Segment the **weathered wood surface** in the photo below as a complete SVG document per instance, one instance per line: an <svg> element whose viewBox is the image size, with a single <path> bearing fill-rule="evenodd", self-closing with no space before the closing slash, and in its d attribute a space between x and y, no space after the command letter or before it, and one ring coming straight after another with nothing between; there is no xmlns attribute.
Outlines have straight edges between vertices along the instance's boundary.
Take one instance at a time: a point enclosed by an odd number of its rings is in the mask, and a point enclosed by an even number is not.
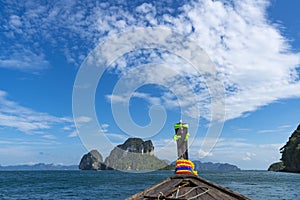
<svg viewBox="0 0 300 200"><path fill-rule="evenodd" d="M181 200L193 199L202 200L213 200L217 199L228 200L248 200L250 199L236 192L226 188L220 186L200 177L193 175L180 175L176 174L172 176L153 186L126 199L127 200L152 200L150 199Z"/></svg>

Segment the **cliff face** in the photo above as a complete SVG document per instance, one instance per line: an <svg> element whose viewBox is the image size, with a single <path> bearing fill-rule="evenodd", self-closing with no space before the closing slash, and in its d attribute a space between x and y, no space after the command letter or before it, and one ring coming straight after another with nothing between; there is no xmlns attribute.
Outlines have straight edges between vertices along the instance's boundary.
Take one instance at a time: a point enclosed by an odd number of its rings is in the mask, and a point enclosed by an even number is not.
<svg viewBox="0 0 300 200"><path fill-rule="evenodd" d="M104 163L101 154L97 150L93 150L83 156L81 160L79 165L79 169L84 170L110 170L114 169L121 170L153 170L160 169L168 165L166 162L161 160L154 156L154 147L151 140L145 141L139 138L130 138L123 143L124 144L119 145L112 150L109 156L105 159Z"/></svg>
<svg viewBox="0 0 300 200"><path fill-rule="evenodd" d="M292 172L296 172L300 173L300 124L294 132L293 132L288 141L281 149L282 156L281 161L282 161L284 166L283 171Z"/></svg>
<svg viewBox="0 0 300 200"><path fill-rule="evenodd" d="M142 139L138 138L130 138L123 142L125 143L117 146L117 147L125 151L126 152L130 152L143 154L154 155L154 147L151 140L143 141Z"/></svg>
<svg viewBox="0 0 300 200"><path fill-rule="evenodd" d="M84 170L98 170L105 169L106 167L103 163L103 159L100 153L96 150L93 150L83 156L81 160L79 165L79 169Z"/></svg>
<svg viewBox="0 0 300 200"><path fill-rule="evenodd" d="M110 154L105 160L105 165L115 169L122 170L153 170L162 168L166 166L166 162L161 160L154 156L154 146L150 140L144 141L138 138L130 138L123 143L124 144L119 145L112 150Z"/></svg>
<svg viewBox="0 0 300 200"><path fill-rule="evenodd" d="M268 169L268 171L281 171L285 168L283 162L277 162L272 164L271 164Z"/></svg>
<svg viewBox="0 0 300 200"><path fill-rule="evenodd" d="M281 160L282 162L273 163L269 168L268 170L271 171L276 171L293 172L300 173L300 124L299 124L296 130L293 132L288 141L280 150L282 154Z"/></svg>

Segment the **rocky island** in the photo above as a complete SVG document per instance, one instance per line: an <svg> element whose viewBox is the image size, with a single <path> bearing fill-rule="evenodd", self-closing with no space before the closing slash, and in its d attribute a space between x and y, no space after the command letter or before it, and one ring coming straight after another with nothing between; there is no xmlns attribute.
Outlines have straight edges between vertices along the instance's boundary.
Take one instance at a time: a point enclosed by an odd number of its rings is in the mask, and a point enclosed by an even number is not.
<svg viewBox="0 0 300 200"><path fill-rule="evenodd" d="M79 165L79 169L84 170L103 170L110 169L103 163L103 159L101 154L96 150L93 150L83 156L81 160Z"/></svg>
<svg viewBox="0 0 300 200"><path fill-rule="evenodd" d="M111 170L115 169L120 170L155 170L159 169L168 170L175 170L175 163L168 165L166 161L161 160L154 155L154 148L153 144L151 140L144 141L139 138L128 138L124 143L117 146L111 151L109 156L104 160L100 153L96 150L93 150L83 156L81 160L79 165L79 169L84 170ZM226 163L215 163L207 162L193 161L195 165L195 169L199 171L207 170L218 171L241 171L237 166Z"/></svg>
<svg viewBox="0 0 300 200"><path fill-rule="evenodd" d="M276 171L289 172L300 173L300 124L299 124L296 130L293 132L288 141L280 150L281 155L282 153L281 162L277 162L272 164L268 169L268 171Z"/></svg>
<svg viewBox="0 0 300 200"><path fill-rule="evenodd" d="M83 156L81 160L79 165L79 169L86 170L105 170L109 169L124 170L154 170L162 168L168 165L166 162L157 158L154 154L154 147L151 140L144 141L139 138L128 138L124 143L117 146L111 151L109 156L103 161L101 154L97 150L93 150Z"/></svg>

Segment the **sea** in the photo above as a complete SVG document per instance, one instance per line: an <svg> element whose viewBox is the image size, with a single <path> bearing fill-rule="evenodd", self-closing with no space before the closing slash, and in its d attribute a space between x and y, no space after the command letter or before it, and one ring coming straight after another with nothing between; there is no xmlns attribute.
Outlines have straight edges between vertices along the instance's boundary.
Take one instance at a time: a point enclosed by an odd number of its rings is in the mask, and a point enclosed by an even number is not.
<svg viewBox="0 0 300 200"><path fill-rule="evenodd" d="M67 170L65 171L0 171L0 199L82 199L113 200L124 199L155 184L172 175L174 171L158 171L133 173L118 171L82 171L78 170L72 171ZM262 200L289 200L300 200L300 174L263 171L237 171L229 172L207 171L200 171L199 174L203 178L240 193L252 199Z"/></svg>

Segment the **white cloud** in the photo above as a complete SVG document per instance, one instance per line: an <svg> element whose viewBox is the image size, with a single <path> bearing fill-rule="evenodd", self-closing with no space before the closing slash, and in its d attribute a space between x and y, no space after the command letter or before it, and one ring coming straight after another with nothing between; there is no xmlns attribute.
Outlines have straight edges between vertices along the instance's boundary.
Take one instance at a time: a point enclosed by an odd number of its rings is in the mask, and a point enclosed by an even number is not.
<svg viewBox="0 0 300 200"><path fill-rule="evenodd" d="M73 128L69 126L66 126L61 129L65 131L69 131Z"/></svg>
<svg viewBox="0 0 300 200"><path fill-rule="evenodd" d="M244 139L235 138L229 139L231 138L221 138L211 152L211 154L206 156L201 159L205 161L222 162L226 162L230 163L235 164L244 169L267 169L271 163L279 161L280 157L279 149L285 144L257 144L248 142ZM201 146L194 145L191 147L191 151L195 151L201 149Z"/></svg>
<svg viewBox="0 0 300 200"><path fill-rule="evenodd" d="M242 159L245 161L251 161L253 158L254 157L257 155L254 153L248 152L244 153L246 154Z"/></svg>
<svg viewBox="0 0 300 200"><path fill-rule="evenodd" d="M213 153L212 152L208 152L201 149L199 151L199 157L201 158L211 156L213 156Z"/></svg>
<svg viewBox="0 0 300 200"><path fill-rule="evenodd" d="M205 1L186 3L180 9L179 15L165 13L162 18L152 15L153 19L159 19L157 25L163 24L184 35L192 39L202 47L208 54L215 64L226 89L226 119L238 118L246 113L252 112L263 106L282 99L294 97L300 97L300 84L299 77L300 53L292 53L289 39L282 35L277 25L271 24L267 18L267 13L268 1L245 1L247 2L234 1L230 4L225 4L221 1L217 1L205 0ZM194 72L185 64L177 58L163 53L159 56L152 53L149 60L156 62L160 59L172 65L172 69L182 71L191 75L189 85L194 89L199 87L199 78L191 79ZM148 94L143 96L139 93L139 97L146 99L151 103L159 103L167 107L167 105L174 105L179 106L177 100L165 98L168 94L166 93L158 99ZM204 110L208 110L201 114L208 120L210 116L209 109L210 99L209 94L203 94L203 89L200 93L196 92L197 99L201 99L200 106ZM136 74L135 79L142 78L156 82L160 79L159 75L170 76L169 72L151 73L153 77L142 72ZM127 66L124 59L119 59L119 70L125 73L129 72L124 68L129 67L128 62L135 59L137 63L130 63L131 67L141 64L140 57L132 55L132 59L127 59ZM157 8L154 2L153 4L142 4L135 9L139 13L156 13ZM125 102L126 98L121 96L113 95L109 96L110 100L118 102ZM192 111L198 110L191 106L188 110L190 115L197 117ZM179 105L184 107L191 100L187 98ZM151 24L149 19L143 19L147 22ZM178 81L173 84L182 85ZM166 102L161 102L162 98ZM139 24L138 19L136 24Z"/></svg>
<svg viewBox="0 0 300 200"><path fill-rule="evenodd" d="M54 140L52 139L56 139L56 137L54 135L46 134L42 136L42 138L49 139Z"/></svg>
<svg viewBox="0 0 300 200"><path fill-rule="evenodd" d="M116 95L106 95L107 100L114 102L126 103L124 102L126 102L126 98L122 96Z"/></svg>
<svg viewBox="0 0 300 200"><path fill-rule="evenodd" d="M260 133L275 133L286 132L290 131L291 126L289 125L282 125L277 127L273 129L258 130L257 132Z"/></svg>
<svg viewBox="0 0 300 200"><path fill-rule="evenodd" d="M54 140L38 140L34 141L30 140L31 141L25 140L23 139L25 138L13 138L15 139L7 140L1 140L0 143L3 147L4 145L11 146L35 146L33 145L51 146L61 144Z"/></svg>
<svg viewBox="0 0 300 200"><path fill-rule="evenodd" d="M0 127L6 127L13 128L25 133L30 134L44 134L44 132L49 130L58 125L60 126L67 127L65 125L72 126L72 119L64 117L58 117L54 116L44 113L38 112L26 107L24 107L15 102L8 99L8 94L4 91L0 91ZM53 135L46 134L42 137L50 139L55 139Z"/></svg>
<svg viewBox="0 0 300 200"><path fill-rule="evenodd" d="M194 140L189 142L189 158L192 160L199 160L203 162L217 162L234 164L243 169L258 169L265 170L273 163L279 161L281 155L279 150L285 143L275 144L259 144L251 143L244 139L240 138L219 138L218 142L211 151L205 151L206 148L202 146L203 138L197 138ZM155 147L155 153L159 158L171 160L176 160L177 153L176 146L176 142L173 140L152 140Z"/></svg>
<svg viewBox="0 0 300 200"><path fill-rule="evenodd" d="M136 27L155 26L163 25L192 39L204 49L216 65L218 72L224 83L226 90L226 119L238 118L248 112L255 111L260 107L285 98L300 97L300 85L299 76L300 54L292 51L289 42L291 38L285 38L280 31L279 26L270 22L267 15L267 8L272 1L257 1L253 0L243 1L234 0L229 3L222 1L202 0L204 1L189 1L181 2L180 7L176 7L171 3L161 3L155 2L136 5L132 4L128 5L125 0L116 5L112 2L100 3L88 3L81 6L74 2L59 1L54 4L44 5L28 1L20 6L24 6L24 13L16 14L14 8L18 6L12 2L6 2L3 8L9 17L4 20L3 28L7 41L0 48L0 67L28 70L43 69L49 65L45 58L46 50L42 49L45 41L51 46L56 48L58 44L65 44L59 52L65 55L68 61L79 65L92 48L108 35L122 32ZM202 94L198 98L203 100L200 106L209 111L209 97ZM110 95L107 97L114 101L122 101L121 96ZM189 84L194 88L199 87L199 79L195 79ZM174 105L174 101L163 96L161 98L166 100L165 105ZM203 116L209 119L210 112L205 112ZM161 59L170 63L170 59L165 58L163 54ZM27 43L35 43L31 50ZM188 103L190 99L186 99L181 105ZM11 39L21 38L12 43ZM173 65L176 69L181 65ZM156 60L154 55L150 60ZM197 113L190 113L197 117Z"/></svg>
<svg viewBox="0 0 300 200"><path fill-rule="evenodd" d="M37 72L41 70L49 68L49 62L45 59L45 55L42 53L35 53L30 50L30 49L22 47L23 46L16 46L15 49L11 50L6 50L7 54L9 54L9 58L7 58L7 56L0 55L0 68L15 69L23 71L28 71L36 73Z"/></svg>
<svg viewBox="0 0 300 200"><path fill-rule="evenodd" d="M21 26L22 24L20 17L16 15L11 15L10 18L9 23L11 26L16 28Z"/></svg>
<svg viewBox="0 0 300 200"><path fill-rule="evenodd" d="M187 16L195 29L194 33L189 34L206 51L217 66L218 70L221 74L226 88L235 87L234 91L226 90L226 109L227 119L237 118L247 111L254 111L261 106L266 105L281 98L299 97L300 93L294 90L300 91L300 85L299 81L295 81L295 69L299 64L299 54L292 53L287 39L282 36L276 26L269 24L267 19L266 12L267 1L263 1L259 3L256 1L234 1L234 6L229 4L225 5L220 1L213 1L207 0L199 2L194 2L183 7L184 11L182 15ZM179 21L177 16L170 19L174 24L175 27L181 27L184 21ZM184 30L178 29L184 35Z"/></svg>
<svg viewBox="0 0 300 200"><path fill-rule="evenodd" d="M100 128L99 133L107 133L108 132L109 124L102 124L100 125L101 129Z"/></svg>
<svg viewBox="0 0 300 200"><path fill-rule="evenodd" d="M73 137L77 137L78 135L78 134L77 130L75 130L69 134L68 137L73 138Z"/></svg>
<svg viewBox="0 0 300 200"><path fill-rule="evenodd" d="M85 116L81 116L77 118L76 117L76 122L79 123L87 123L91 121L92 119L89 117Z"/></svg>
<svg viewBox="0 0 300 200"><path fill-rule="evenodd" d="M109 126L109 124L102 124L101 127L105 129L107 129Z"/></svg>
<svg viewBox="0 0 300 200"><path fill-rule="evenodd" d="M76 129L77 128L75 131L74 128L75 128L73 124L72 124L69 126L63 127L63 130L73 130L73 131L67 136L71 138L79 136L78 135L78 133L77 129L82 127L83 126L87 124L92 121L92 118L90 117L84 116L80 116L76 118L75 117L74 121L76 125Z"/></svg>
<svg viewBox="0 0 300 200"><path fill-rule="evenodd" d="M92 121L92 118L90 117L84 116L80 116L74 119L74 120L77 128L81 127L86 124Z"/></svg>

